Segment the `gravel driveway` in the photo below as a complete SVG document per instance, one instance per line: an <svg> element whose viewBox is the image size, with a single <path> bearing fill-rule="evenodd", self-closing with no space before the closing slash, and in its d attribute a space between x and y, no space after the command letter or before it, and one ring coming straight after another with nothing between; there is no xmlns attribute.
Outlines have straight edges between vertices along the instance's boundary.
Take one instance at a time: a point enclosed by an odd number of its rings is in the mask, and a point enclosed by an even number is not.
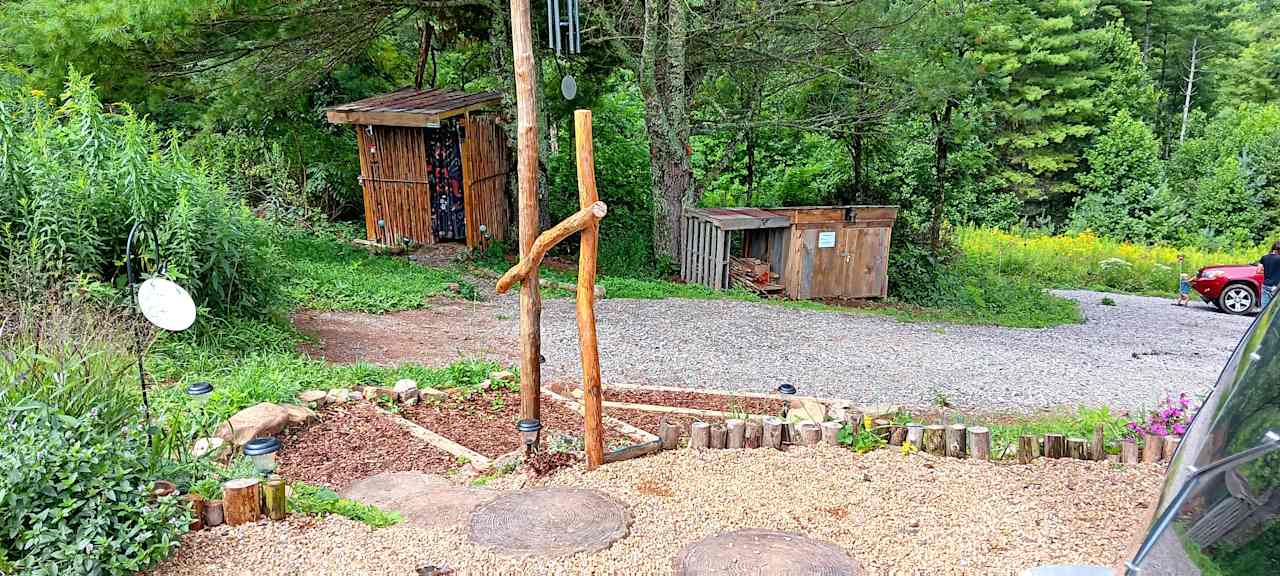
<svg viewBox="0 0 1280 576"><path fill-rule="evenodd" d="M1045 329L1025 329L900 322L883 316L789 309L761 303L700 300L604 300L596 305L604 382L766 391L787 380L797 385L803 394L846 398L859 403L890 403L924 407L942 395L953 405L966 409L1027 411L1061 405L1108 405L1122 410L1149 406L1166 392L1198 391L1212 384L1252 318L1226 315L1201 302L1186 308L1172 306L1169 299L1063 290L1058 294L1080 301L1086 323ZM547 379L581 379L573 300L544 300L542 343ZM1114 307L1100 304L1104 296L1115 301ZM513 318L509 329L519 331Z"/></svg>

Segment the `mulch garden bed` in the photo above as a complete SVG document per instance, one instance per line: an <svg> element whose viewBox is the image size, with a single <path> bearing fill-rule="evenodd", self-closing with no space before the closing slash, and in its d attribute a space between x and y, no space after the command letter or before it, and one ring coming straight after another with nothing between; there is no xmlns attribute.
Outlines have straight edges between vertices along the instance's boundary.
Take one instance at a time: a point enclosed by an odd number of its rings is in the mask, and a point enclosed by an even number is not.
<svg viewBox="0 0 1280 576"><path fill-rule="evenodd" d="M687 415L667 414L639 410L611 408L607 407L603 409L605 415L616 418L652 434L658 434L660 430L660 424L663 419L672 420L680 425L684 435L688 435L691 422L697 421L718 422L720 418L701 418Z"/></svg>
<svg viewBox="0 0 1280 576"><path fill-rule="evenodd" d="M604 399L610 401L711 410L730 412L738 412L755 415L780 413L783 403L780 399L733 396L695 392L683 392L613 388L605 388ZM632 422L633 425L640 426L639 424Z"/></svg>
<svg viewBox="0 0 1280 576"><path fill-rule="evenodd" d="M340 490L357 480L384 472L415 471L440 474L459 465L454 457L412 436L402 427L376 411L366 403L350 403L323 410L317 423L289 432L282 438L283 448L280 453L280 473L285 477Z"/></svg>
<svg viewBox="0 0 1280 576"><path fill-rule="evenodd" d="M515 430L515 423L520 419L520 398L518 392L507 388L455 391L446 399L427 399L415 406L402 406L402 416L432 431L490 458L495 458L522 447L519 436ZM581 437L584 433L582 416L575 411L555 401L544 398L541 403L541 419L544 439L558 433ZM627 445L635 442L618 431L606 427L605 443L609 446Z"/></svg>

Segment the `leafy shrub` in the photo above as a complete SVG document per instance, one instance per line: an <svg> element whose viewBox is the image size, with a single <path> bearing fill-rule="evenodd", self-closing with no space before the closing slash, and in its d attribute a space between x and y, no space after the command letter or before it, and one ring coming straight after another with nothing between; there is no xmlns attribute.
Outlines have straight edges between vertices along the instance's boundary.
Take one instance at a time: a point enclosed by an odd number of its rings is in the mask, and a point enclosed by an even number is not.
<svg viewBox="0 0 1280 576"><path fill-rule="evenodd" d="M1091 230L1109 238L1142 242L1156 240L1164 230L1151 219L1169 200L1165 196L1164 163L1160 156L1159 142L1150 128L1140 120L1134 118L1122 110L1085 152L1090 168L1077 177L1084 195L1079 199L1071 216L1071 228L1076 231Z"/></svg>
<svg viewBox="0 0 1280 576"><path fill-rule="evenodd" d="M39 303L19 302L10 304L11 315L0 319L0 349L5 350L0 356L0 412L32 400L50 405L68 416L81 418L93 411L96 415L95 422L106 430L119 430L137 417L140 399L132 340L127 323L121 323L118 312L108 317L108 311L70 300L56 299Z"/></svg>
<svg viewBox="0 0 1280 576"><path fill-rule="evenodd" d="M124 431L105 432L93 413L77 419L61 414L41 405L29 404L5 414L6 426L0 432L0 492L0 557L7 557L22 575L104 574L126 576L146 570L170 554L189 524L189 513L175 495L150 501L150 465L142 436L133 426Z"/></svg>
<svg viewBox="0 0 1280 576"><path fill-rule="evenodd" d="M216 312L258 310L272 302L274 281L261 242L261 228L248 209L205 169L178 151L174 136L166 136L122 103L106 108L98 100L89 79L71 72L59 106L25 84L17 73L0 70L0 167L0 256L11 270L0 282L3 290L37 295L68 280L123 288L124 254L128 232L136 221L148 219L156 226L170 276L182 282L199 304Z"/></svg>
<svg viewBox="0 0 1280 576"><path fill-rule="evenodd" d="M653 205L648 150L640 94L632 85L613 80L609 91L600 97L593 108L593 139L598 195L609 206L609 215L600 222L599 269L601 274L645 278L658 274L652 241ZM550 220L555 223L579 210L572 118L565 118L560 131L559 151L548 159L548 208ZM562 252L576 254L577 240L575 236L563 244Z"/></svg>
<svg viewBox="0 0 1280 576"><path fill-rule="evenodd" d="M837 440L842 444L849 447L854 451L860 454L875 450L885 445L885 441L881 436L874 432L869 430L859 430L855 431L850 425L846 425L837 435Z"/></svg>
<svg viewBox="0 0 1280 576"><path fill-rule="evenodd" d="M374 528L388 527L403 522L399 513L384 511L374 506L339 497L336 493L329 489L295 481L292 485L292 493L288 504L290 511L298 513L320 515L337 514L361 522Z"/></svg>

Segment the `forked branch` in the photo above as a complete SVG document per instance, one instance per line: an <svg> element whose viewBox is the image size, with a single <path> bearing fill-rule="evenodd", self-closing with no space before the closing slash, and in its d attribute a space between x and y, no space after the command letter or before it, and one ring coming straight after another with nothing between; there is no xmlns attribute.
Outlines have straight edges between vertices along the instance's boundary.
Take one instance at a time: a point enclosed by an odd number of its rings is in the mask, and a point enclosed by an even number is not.
<svg viewBox="0 0 1280 576"><path fill-rule="evenodd" d="M601 201L597 201L591 205L570 216L555 226L541 233L530 248L529 253L507 271L498 281L496 287L498 293L505 293L517 282L522 280L538 267L547 251L569 236L580 231L602 219L607 213L607 205Z"/></svg>

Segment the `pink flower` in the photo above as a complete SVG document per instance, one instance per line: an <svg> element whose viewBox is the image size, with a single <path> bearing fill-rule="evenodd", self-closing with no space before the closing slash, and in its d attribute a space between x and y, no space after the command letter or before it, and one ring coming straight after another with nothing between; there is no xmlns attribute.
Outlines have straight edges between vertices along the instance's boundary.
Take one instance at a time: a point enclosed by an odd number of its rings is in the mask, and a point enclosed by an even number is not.
<svg viewBox="0 0 1280 576"><path fill-rule="evenodd" d="M1165 436L1169 434L1166 428L1163 424L1155 423L1150 428L1149 432L1157 436Z"/></svg>
<svg viewBox="0 0 1280 576"><path fill-rule="evenodd" d="M1173 432L1177 435L1181 435L1185 434L1186 430L1186 425L1181 423L1173 425Z"/></svg>

